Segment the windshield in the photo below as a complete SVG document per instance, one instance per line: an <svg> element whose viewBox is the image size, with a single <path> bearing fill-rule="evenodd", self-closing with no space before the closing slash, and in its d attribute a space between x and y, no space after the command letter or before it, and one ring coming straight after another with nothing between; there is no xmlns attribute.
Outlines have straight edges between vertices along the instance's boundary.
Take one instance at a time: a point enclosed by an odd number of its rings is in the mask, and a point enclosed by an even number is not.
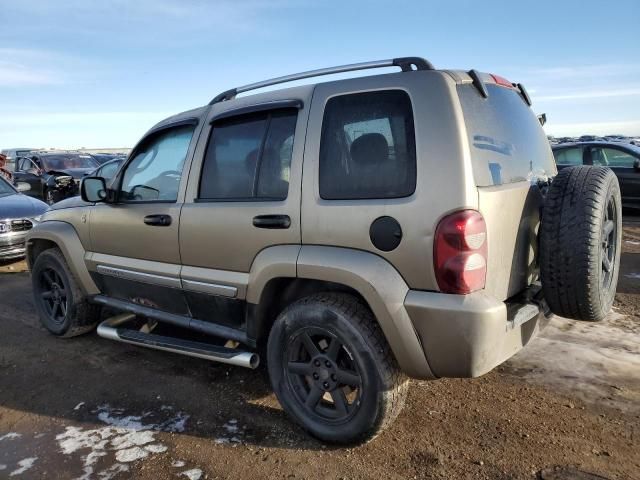
<svg viewBox="0 0 640 480"><path fill-rule="evenodd" d="M3 196L15 194L16 192L12 186L0 175L0 197L4 197Z"/></svg>
<svg viewBox="0 0 640 480"><path fill-rule="evenodd" d="M96 168L100 165L89 155L71 154L65 154L63 155L49 155L41 157L42 165L45 171L73 169L91 169Z"/></svg>

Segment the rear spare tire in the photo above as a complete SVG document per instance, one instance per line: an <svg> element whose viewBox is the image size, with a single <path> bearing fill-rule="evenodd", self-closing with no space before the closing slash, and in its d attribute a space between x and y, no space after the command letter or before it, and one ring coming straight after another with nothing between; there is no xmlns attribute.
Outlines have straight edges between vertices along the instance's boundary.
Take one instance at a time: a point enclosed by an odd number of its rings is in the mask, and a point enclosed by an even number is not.
<svg viewBox="0 0 640 480"><path fill-rule="evenodd" d="M551 183L545 200L541 225L540 242L540 271L544 297L552 312L563 317L579 320L596 321L602 320L612 307L618 279L622 228L621 219L621 202L619 185L616 177L610 169L601 167L576 166L561 170Z"/></svg>

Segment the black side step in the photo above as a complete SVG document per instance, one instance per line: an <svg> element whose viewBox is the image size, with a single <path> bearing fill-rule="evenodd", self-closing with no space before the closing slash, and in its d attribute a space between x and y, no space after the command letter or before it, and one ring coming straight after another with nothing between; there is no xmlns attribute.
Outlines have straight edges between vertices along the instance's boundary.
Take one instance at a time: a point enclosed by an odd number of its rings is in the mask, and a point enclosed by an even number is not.
<svg viewBox="0 0 640 480"><path fill-rule="evenodd" d="M134 314L121 314L103 321L98 327L97 331L98 335L104 338L154 349L171 352L218 362L254 369L259 365L259 356L255 353L193 341L147 333L126 328L121 328L124 324L136 318Z"/></svg>
<svg viewBox="0 0 640 480"><path fill-rule="evenodd" d="M254 347L255 341L249 338L244 331L221 325L196 319L186 316L169 313L158 310L138 304L101 295L92 296L92 302L137 315L191 330L225 339L232 340Z"/></svg>

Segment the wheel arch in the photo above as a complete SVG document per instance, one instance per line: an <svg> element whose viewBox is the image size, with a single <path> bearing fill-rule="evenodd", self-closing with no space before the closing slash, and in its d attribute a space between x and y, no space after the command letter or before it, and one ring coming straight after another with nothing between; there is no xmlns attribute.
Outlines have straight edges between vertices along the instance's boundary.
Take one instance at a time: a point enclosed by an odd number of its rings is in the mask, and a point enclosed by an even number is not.
<svg viewBox="0 0 640 480"><path fill-rule="evenodd" d="M346 248L322 246L281 246L277 252L272 252L268 257L275 263L264 263L264 270L254 262L247 293L248 311L248 333L260 342L267 336L276 317L287 305L300 298L314 293L335 291L349 293L359 298L369 307L380 326L400 366L405 373L416 378L435 378L429 366L418 336L404 306L404 301L409 289L402 277L390 263L373 253Z"/></svg>
<svg viewBox="0 0 640 480"><path fill-rule="evenodd" d="M94 295L100 293L88 271L84 262L85 250L76 231L73 226L65 222L57 221L46 221L34 227L29 233L26 240L26 253L28 266L31 269L37 258L44 251L51 248L59 248L64 256L67 263L73 274L78 281L80 288L85 295Z"/></svg>

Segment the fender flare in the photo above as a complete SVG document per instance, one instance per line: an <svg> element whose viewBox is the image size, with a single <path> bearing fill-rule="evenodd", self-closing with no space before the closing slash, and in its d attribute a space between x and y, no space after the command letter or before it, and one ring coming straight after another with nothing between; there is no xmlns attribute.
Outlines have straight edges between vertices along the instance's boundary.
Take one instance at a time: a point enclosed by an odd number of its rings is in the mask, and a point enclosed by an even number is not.
<svg viewBox="0 0 640 480"><path fill-rule="evenodd" d="M411 377L425 379L436 378L430 368L419 337L403 303L410 290L403 278L391 264L382 258L372 253L354 249L326 246L288 245L267 248L261 252L252 265L247 293L247 301L256 305L260 303L263 289L270 280L284 277L326 281L345 285L358 292L368 304L377 320L402 370Z"/></svg>
<svg viewBox="0 0 640 480"><path fill-rule="evenodd" d="M78 281L80 290L86 295L95 295L100 293L87 268L84 260L86 251L76 231L72 225L65 222L54 220L50 220L39 224L29 231L26 240L27 258L32 259L34 244L39 240L46 240L54 243L62 252L71 271Z"/></svg>

